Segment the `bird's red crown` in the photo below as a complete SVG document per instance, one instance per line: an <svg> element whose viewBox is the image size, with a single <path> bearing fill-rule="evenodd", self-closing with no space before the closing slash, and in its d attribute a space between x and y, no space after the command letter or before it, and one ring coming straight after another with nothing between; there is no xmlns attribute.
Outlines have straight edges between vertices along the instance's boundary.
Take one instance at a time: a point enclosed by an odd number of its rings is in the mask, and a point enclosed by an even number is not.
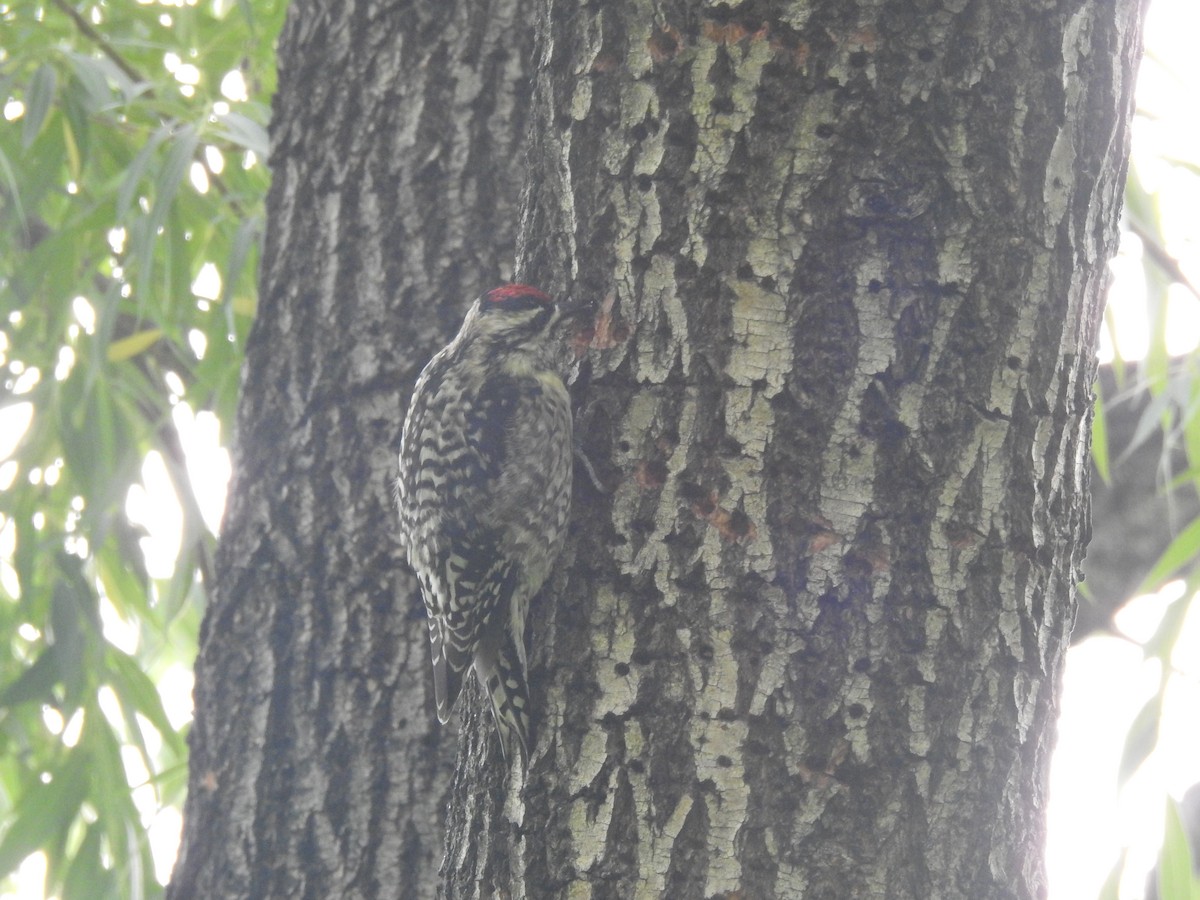
<svg viewBox="0 0 1200 900"><path fill-rule="evenodd" d="M520 297L533 299L543 304L549 304L553 302L551 298L539 289L525 284L515 283L500 286L488 291L483 298L490 303L504 303Z"/></svg>

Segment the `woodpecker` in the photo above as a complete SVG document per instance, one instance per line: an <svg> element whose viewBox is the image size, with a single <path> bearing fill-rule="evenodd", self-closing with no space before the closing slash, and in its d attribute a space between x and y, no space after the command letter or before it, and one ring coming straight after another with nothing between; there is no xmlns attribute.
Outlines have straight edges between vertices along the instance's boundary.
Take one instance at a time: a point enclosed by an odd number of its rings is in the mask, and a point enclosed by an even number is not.
<svg viewBox="0 0 1200 900"><path fill-rule="evenodd" d="M488 696L506 762L518 752L525 767L529 752L529 695L526 677L525 621L530 599L541 588L560 550L570 512L573 448L570 403L559 369L562 347L559 323L569 314L542 291L524 284L507 284L486 292L471 306L456 337L427 363L416 384L401 438L397 498L408 559L418 577L428 615L437 713L442 724L447 723L469 665Z"/></svg>

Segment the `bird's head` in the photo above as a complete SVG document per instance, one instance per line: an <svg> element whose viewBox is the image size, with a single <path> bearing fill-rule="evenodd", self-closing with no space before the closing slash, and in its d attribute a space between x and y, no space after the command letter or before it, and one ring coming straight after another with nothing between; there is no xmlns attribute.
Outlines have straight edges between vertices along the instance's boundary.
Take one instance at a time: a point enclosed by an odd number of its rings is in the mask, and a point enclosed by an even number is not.
<svg viewBox="0 0 1200 900"><path fill-rule="evenodd" d="M579 310L560 304L539 289L525 284L506 284L487 291L473 305L464 321L461 334L494 346L516 348L523 345L534 346L541 344L563 317L572 315Z"/></svg>

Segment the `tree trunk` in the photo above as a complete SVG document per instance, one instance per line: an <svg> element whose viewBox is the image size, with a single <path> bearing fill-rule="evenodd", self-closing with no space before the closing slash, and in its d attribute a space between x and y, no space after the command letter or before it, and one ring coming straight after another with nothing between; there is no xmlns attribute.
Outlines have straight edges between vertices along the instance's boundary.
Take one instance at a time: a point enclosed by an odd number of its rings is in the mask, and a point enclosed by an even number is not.
<svg viewBox="0 0 1200 900"><path fill-rule="evenodd" d="M1046 786L1060 677L1087 528L1088 427L1107 259L1115 248L1144 5L1008 0L930 7L912 2L727 4L544 3L540 9L529 192L521 231L521 275L547 289L597 303L597 331L577 389L580 440L606 490L577 479L574 531L558 571L532 607L530 639L535 740L529 776L505 775L478 703L460 756L449 815L445 892L452 897L1036 898L1045 892L1042 856Z"/></svg>
<svg viewBox="0 0 1200 900"><path fill-rule="evenodd" d="M296 3L281 40L261 303L244 370L235 474L199 660L186 833L169 897L340 898L449 897L1031 897L1041 895L1045 772L1086 519L1087 429L1105 262L1115 243L1142 7L998 0L919 11L901 0L871 4L540 4L532 122L526 92L534 36L522 3L353 3ZM577 478L574 531L560 566L530 612L535 743L529 776L506 771L474 691L456 765L454 731L435 724L423 613L396 539L390 487L406 397L423 361L454 329L471 295L505 277L516 247L520 277L597 306L596 335L575 384L581 442L603 488ZM517 248L515 200L522 177L528 184ZM518 152L528 125L532 158Z"/></svg>
<svg viewBox="0 0 1200 900"><path fill-rule="evenodd" d="M398 546L392 489L407 396L424 360L453 332L473 293L512 274L533 39L524 2L356 3L296 2L279 42L280 77L272 125L272 185L258 316L247 348L235 457L235 470L197 666L190 781L183 842L169 898L427 898L435 892L456 735L435 721L423 606Z"/></svg>

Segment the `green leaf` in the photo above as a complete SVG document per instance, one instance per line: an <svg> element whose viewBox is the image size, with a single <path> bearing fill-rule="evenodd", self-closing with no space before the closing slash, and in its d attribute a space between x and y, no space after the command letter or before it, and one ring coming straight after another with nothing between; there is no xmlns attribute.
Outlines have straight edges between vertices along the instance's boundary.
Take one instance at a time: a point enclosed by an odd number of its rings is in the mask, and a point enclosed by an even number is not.
<svg viewBox="0 0 1200 900"><path fill-rule="evenodd" d="M27 219L21 196L20 186L12 166L8 158L0 147L0 176L3 180L3 186L7 197L11 198L11 202L18 222L23 231L27 229Z"/></svg>
<svg viewBox="0 0 1200 900"><path fill-rule="evenodd" d="M85 637L79 613L79 606L72 592L72 588L61 578L54 586L51 605L51 628L50 635L68 700L74 702L79 696L86 681L85 654Z"/></svg>
<svg viewBox="0 0 1200 900"><path fill-rule="evenodd" d="M1160 692L1148 699L1131 724L1127 734L1118 772L1118 782L1123 785L1146 759L1157 744L1162 702L1162 693Z"/></svg>
<svg viewBox="0 0 1200 900"><path fill-rule="evenodd" d="M241 222L234 235L226 269L223 274L221 295L219 301L225 309L227 333L234 334L236 326L233 320L235 313L239 311L233 302L237 285L251 251L256 248L261 232L261 222L257 216Z"/></svg>
<svg viewBox="0 0 1200 900"><path fill-rule="evenodd" d="M153 609L148 602L149 582L139 541L146 533L144 528L139 528L123 516L117 516L112 523L112 533L115 540L96 549L95 557L96 572L106 597L120 615L126 618L147 618L153 614Z"/></svg>
<svg viewBox="0 0 1200 900"><path fill-rule="evenodd" d="M1181 634L1195 595L1195 591L1193 587L1168 605L1152 637L1144 643L1143 650L1147 656L1160 658L1166 666L1170 666L1172 652Z"/></svg>
<svg viewBox="0 0 1200 900"><path fill-rule="evenodd" d="M255 20L253 7L249 0L237 0L237 4L239 9L246 21L252 33L255 31Z"/></svg>
<svg viewBox="0 0 1200 900"><path fill-rule="evenodd" d="M1170 164L1184 169L1196 175L1200 175L1200 165L1194 161L1179 158L1170 156L1162 156L1161 160Z"/></svg>
<svg viewBox="0 0 1200 900"><path fill-rule="evenodd" d="M26 96L23 130L23 146L28 149L37 137L43 126L55 96L57 83L57 76L53 66L44 62L35 72L31 80Z"/></svg>
<svg viewBox="0 0 1200 900"><path fill-rule="evenodd" d="M184 530L193 534L185 534L172 576L161 590L159 601L159 608L166 622L171 622L182 611L191 595L195 584L196 556L196 541L204 539L195 533L195 528L188 523L191 516L184 503Z"/></svg>
<svg viewBox="0 0 1200 900"><path fill-rule="evenodd" d="M71 755L65 765L57 769L48 784L36 777L17 801L16 814L0 843L0 877L8 875L29 855L53 840L69 823L79 811L87 792L88 782L85 754L76 752Z"/></svg>
<svg viewBox="0 0 1200 900"><path fill-rule="evenodd" d="M96 759L93 766L95 772L104 774L93 779L93 789L89 796L97 811L99 824L103 824L109 851L115 862L115 874L127 885L123 897L138 896L144 881L152 871L152 866L143 866L148 850L145 832L141 829L139 817L132 800L120 752L121 742L103 715L97 710L96 715L87 717L81 745L86 743Z"/></svg>
<svg viewBox="0 0 1200 900"><path fill-rule="evenodd" d="M94 114L116 105L116 99L113 91L109 84L113 69L120 70L109 61L96 58L85 54L72 52L67 54L67 58L83 91L82 100L87 111Z"/></svg>
<svg viewBox="0 0 1200 900"><path fill-rule="evenodd" d="M198 135L195 127L189 124L181 127L172 137L172 143L163 167L156 182L154 216L161 225L182 181L185 177L195 156L198 143Z"/></svg>
<svg viewBox="0 0 1200 900"><path fill-rule="evenodd" d="M164 126L157 129L137 154L125 172L117 193L116 219L120 222L124 220L132 204L134 196L142 179L147 172L158 148L169 135L168 129Z"/></svg>
<svg viewBox="0 0 1200 900"><path fill-rule="evenodd" d="M1189 378L1189 386L1190 394L1187 404L1187 411L1181 424L1183 431L1183 441L1190 466L1190 475L1194 482L1200 487L1200 373L1192 372Z"/></svg>
<svg viewBox="0 0 1200 900"><path fill-rule="evenodd" d="M107 350L107 357L110 362L121 362L136 356L152 346L162 338L163 334L162 330L156 328L139 332L111 343Z"/></svg>
<svg viewBox="0 0 1200 900"><path fill-rule="evenodd" d="M1125 859L1123 855L1112 867L1107 878L1099 891L1097 900L1119 900L1119 887L1124 867Z"/></svg>
<svg viewBox="0 0 1200 900"><path fill-rule="evenodd" d="M269 139L267 131L262 125L245 116L235 112L230 112L220 117L219 121L224 127L218 130L219 134L237 145L255 153L261 161L265 164L269 157Z"/></svg>
<svg viewBox="0 0 1200 900"><path fill-rule="evenodd" d="M166 742L171 744L173 751L180 755L185 752L183 741L170 722L157 689L135 660L116 648L110 647L107 656L110 675L109 682L122 702L145 717L155 728ZM147 759L147 768L153 771L151 761Z"/></svg>
<svg viewBox="0 0 1200 900"><path fill-rule="evenodd" d="M1092 429L1092 456L1098 473L1103 481L1107 484L1111 483L1111 476L1109 446L1106 423L1105 406L1104 398L1098 392L1094 404L1094 411Z"/></svg>
<svg viewBox="0 0 1200 900"><path fill-rule="evenodd" d="M1200 555L1200 517L1187 525L1181 533L1177 535L1163 552L1142 581L1135 593L1148 593L1158 589L1164 581L1170 578L1188 563Z"/></svg>
<svg viewBox="0 0 1200 900"><path fill-rule="evenodd" d="M131 231L133 257L138 260L143 294L151 287L154 262L154 245L159 229L164 226L178 190L193 160L198 142L197 130L191 125L185 125L172 135L167 157L156 178L153 204L148 216L135 222L135 227Z"/></svg>
<svg viewBox="0 0 1200 900"><path fill-rule="evenodd" d="M1200 900L1200 879L1195 875L1197 867L1193 859L1186 832L1177 803L1168 799L1166 810L1166 823L1163 843L1158 866L1158 896L1164 900Z"/></svg>
<svg viewBox="0 0 1200 900"><path fill-rule="evenodd" d="M21 675L0 692L0 707L10 707L33 701L44 702L52 696L52 689L59 680L59 670L57 665L55 649L51 647L43 651L31 666L25 669Z"/></svg>
<svg viewBox="0 0 1200 900"><path fill-rule="evenodd" d="M127 851L119 859L118 874L123 875L126 885L126 896L131 900L144 900L145 894L144 888L148 876L152 869L152 860L149 859L148 842L144 831L140 828L138 823L127 818L124 823L125 831L124 845Z"/></svg>
<svg viewBox="0 0 1200 900"><path fill-rule="evenodd" d="M104 868L101 855L101 844L103 836L103 829L93 822L86 829L84 839L72 859L63 880L60 895L63 900L102 900L116 896L115 883L112 872Z"/></svg>
<svg viewBox="0 0 1200 900"><path fill-rule="evenodd" d="M145 571L138 530L125 518L124 503L148 450L160 446L170 406L163 368L177 370L195 403L214 410L230 430L242 351L254 304L253 278L268 174L264 166L228 165L220 189L201 195L184 186L199 140L265 149L266 100L275 81L272 47L288 5L280 0L243 0L171 9L172 27L164 28L155 4L107 3L90 27L129 64L123 71L65 13L67 3L10 2L0 17L0 94L22 99L23 119L0 125L0 301L6 358L40 368L44 378L22 401L32 404L33 418L13 456L21 474L0 496L0 507L17 536L11 562L21 599L0 605L0 691L0 840L11 859L38 848L47 855L47 893L68 900L157 896L161 893L122 761L130 745L145 753L152 727L165 735L152 779L165 803L178 804L186 787L186 744L169 726L151 672L192 661L203 605L197 561L212 541L190 509L185 514L184 544L171 583L153 583ZM30 805L52 795L37 784L49 772L61 794L64 765L79 757L88 760L86 804L39 829ZM97 622L101 592L143 636L136 651L124 657L109 649ZM225 310L198 310L189 287L201 263L227 264ZM212 118L221 76L235 66L242 70L253 95L228 122ZM39 704L54 703L65 717L82 709L82 733L74 749L46 729ZM188 97L161 64L165 52L190 61L201 70L200 86ZM72 298L84 296L97 313L94 334L73 331ZM51 377L60 349L68 341L76 354L75 368L63 382ZM99 706L99 690L115 691L124 720L108 721ZM209 336L205 360L193 361L185 337L193 327ZM28 472L64 460L57 484L29 482ZM10 638L25 621L45 635L39 643ZM112 251L107 235L124 228L123 248ZM20 323L7 320L12 309L22 310Z"/></svg>
<svg viewBox="0 0 1200 900"><path fill-rule="evenodd" d="M1122 452L1119 461L1124 461L1139 447L1148 439L1162 430L1165 416L1170 404L1170 395L1165 391L1161 390L1151 395L1150 401L1142 412L1134 433L1129 443Z"/></svg>
<svg viewBox="0 0 1200 900"><path fill-rule="evenodd" d="M68 103L63 121L63 135L69 173L73 181L79 179L81 175L88 148L87 133L87 119L80 115L72 115L73 104Z"/></svg>

